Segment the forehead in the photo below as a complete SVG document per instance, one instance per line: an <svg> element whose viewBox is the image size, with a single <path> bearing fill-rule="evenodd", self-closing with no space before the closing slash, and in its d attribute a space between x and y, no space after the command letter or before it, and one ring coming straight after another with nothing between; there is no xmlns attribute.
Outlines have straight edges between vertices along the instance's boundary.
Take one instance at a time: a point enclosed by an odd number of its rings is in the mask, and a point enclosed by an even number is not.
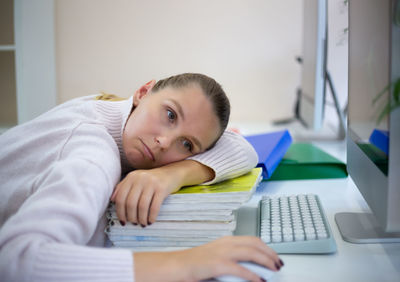
<svg viewBox="0 0 400 282"><path fill-rule="evenodd" d="M154 98L158 96L159 101L164 105L168 106L172 105L174 111L177 111L178 117L178 126L181 131L182 129L182 134L193 136L199 140L203 147L203 150L212 144L218 137L220 133L220 127L218 118L213 110L213 106L209 98L205 95L200 87L196 84L192 84L187 86L177 88L167 87L153 94Z"/></svg>

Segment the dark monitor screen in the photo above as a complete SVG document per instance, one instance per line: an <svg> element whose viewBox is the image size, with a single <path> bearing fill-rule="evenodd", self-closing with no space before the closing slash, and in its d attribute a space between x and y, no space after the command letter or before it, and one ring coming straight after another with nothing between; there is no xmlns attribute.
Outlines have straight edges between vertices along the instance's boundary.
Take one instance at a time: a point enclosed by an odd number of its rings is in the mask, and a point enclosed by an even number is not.
<svg viewBox="0 0 400 282"><path fill-rule="evenodd" d="M387 153L389 144L386 135L389 130L389 117L386 108L390 98L390 94L388 90L391 80L390 46L391 42L390 26L391 22L389 19L390 1L361 1L357 0L351 2L349 22L350 27L349 36L349 105L348 118L349 122L350 136L359 147L380 170L387 175L388 167L388 157ZM378 135L382 138L374 138L374 136L378 137Z"/></svg>
<svg viewBox="0 0 400 282"><path fill-rule="evenodd" d="M399 12L399 0L349 0L349 90L347 152L347 167L351 177L373 213L339 213L334 216L343 238L349 242L363 243L400 242L400 107L394 107L396 103L394 96L396 89L395 84L400 78L400 23L395 22L396 17Z"/></svg>

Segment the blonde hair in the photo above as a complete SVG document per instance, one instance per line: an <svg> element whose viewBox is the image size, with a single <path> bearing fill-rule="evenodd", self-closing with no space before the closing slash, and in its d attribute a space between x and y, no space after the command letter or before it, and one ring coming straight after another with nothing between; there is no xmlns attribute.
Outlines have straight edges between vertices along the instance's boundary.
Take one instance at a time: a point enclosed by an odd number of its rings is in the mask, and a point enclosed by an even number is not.
<svg viewBox="0 0 400 282"><path fill-rule="evenodd" d="M95 97L95 100L110 101L118 101L127 100L127 98L121 97L117 95L113 94L109 94L104 92L100 92L101 94Z"/></svg>

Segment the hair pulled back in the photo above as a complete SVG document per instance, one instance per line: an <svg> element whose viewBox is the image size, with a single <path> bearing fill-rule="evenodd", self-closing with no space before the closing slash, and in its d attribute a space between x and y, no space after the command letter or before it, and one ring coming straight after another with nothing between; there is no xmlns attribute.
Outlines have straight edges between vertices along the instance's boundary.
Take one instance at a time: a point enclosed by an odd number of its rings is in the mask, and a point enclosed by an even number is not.
<svg viewBox="0 0 400 282"><path fill-rule="evenodd" d="M210 100L213 106L213 109L217 117L218 117L221 128L221 134L225 130L227 126L229 121L230 111L230 102L220 84L218 83L212 78L202 74L196 73L185 73L173 76L164 79L157 82L152 89L152 92L157 92L157 91L167 87L180 88L185 87L191 84L197 84L201 88L203 92Z"/></svg>

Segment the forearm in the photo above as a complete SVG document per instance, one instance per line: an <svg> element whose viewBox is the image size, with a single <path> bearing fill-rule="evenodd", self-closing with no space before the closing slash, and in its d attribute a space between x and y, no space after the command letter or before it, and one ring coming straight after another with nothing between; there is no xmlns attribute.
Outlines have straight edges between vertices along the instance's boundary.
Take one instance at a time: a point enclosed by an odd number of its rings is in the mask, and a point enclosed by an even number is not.
<svg viewBox="0 0 400 282"><path fill-rule="evenodd" d="M261 279L255 274L237 264L238 261L251 261L268 268L273 271L278 271L283 265L277 254L270 248L258 237L244 236L228 236L194 248L170 252L146 252L134 254L135 282L152 281L199 281L223 275L232 275L237 276L247 281L261 281Z"/></svg>
<svg viewBox="0 0 400 282"><path fill-rule="evenodd" d="M187 280L187 276L186 271L189 266L182 263L182 260L177 259L178 252L139 252L133 253L134 263L134 274L135 272L134 280L135 282L154 281L165 281L163 282L183 281Z"/></svg>
<svg viewBox="0 0 400 282"><path fill-rule="evenodd" d="M224 133L213 148L205 152L193 156L189 158L196 161L213 170L215 176L205 184L211 184L239 176L246 173L257 165L258 159L257 154L251 144L242 136L233 132L225 131Z"/></svg>
<svg viewBox="0 0 400 282"><path fill-rule="evenodd" d="M213 170L207 166L198 162L194 160L187 159L173 163L167 165L162 167L165 173L172 176L173 175L178 181L178 185L177 190L179 190L182 186L186 186L200 184L211 180L216 176Z"/></svg>

